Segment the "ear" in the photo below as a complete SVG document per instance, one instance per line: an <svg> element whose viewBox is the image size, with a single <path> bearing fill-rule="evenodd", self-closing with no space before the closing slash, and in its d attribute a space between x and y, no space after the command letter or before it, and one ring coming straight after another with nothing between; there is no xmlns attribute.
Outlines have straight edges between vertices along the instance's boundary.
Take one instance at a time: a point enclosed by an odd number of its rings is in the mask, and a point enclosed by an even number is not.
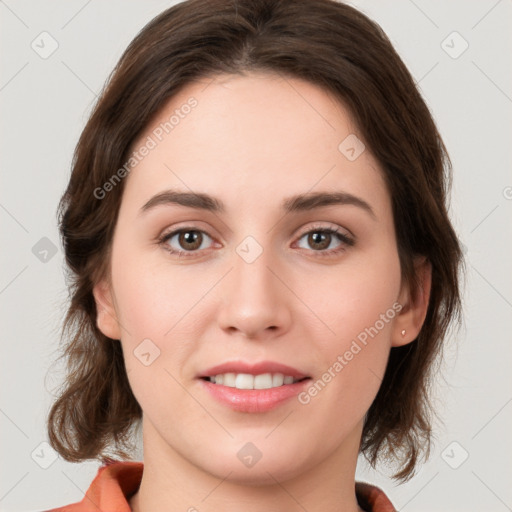
<svg viewBox="0 0 512 512"><path fill-rule="evenodd" d="M120 340L121 334L120 324L119 323L113 300L113 295L110 284L104 279L96 284L93 289L93 293L96 304L97 315L96 321L98 329L106 336L115 340Z"/></svg>
<svg viewBox="0 0 512 512"><path fill-rule="evenodd" d="M402 308L395 320L392 335L392 346L396 347L405 345L415 340L419 334L427 313L430 295L431 286L432 268L430 263L426 257L419 257L414 261L415 274L418 285L414 291L409 283L403 283L398 301Z"/></svg>

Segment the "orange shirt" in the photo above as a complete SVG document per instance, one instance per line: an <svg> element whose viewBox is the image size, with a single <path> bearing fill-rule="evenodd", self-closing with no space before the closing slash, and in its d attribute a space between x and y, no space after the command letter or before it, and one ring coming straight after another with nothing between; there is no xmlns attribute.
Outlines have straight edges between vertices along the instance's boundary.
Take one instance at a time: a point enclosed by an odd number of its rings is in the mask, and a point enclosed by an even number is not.
<svg viewBox="0 0 512 512"><path fill-rule="evenodd" d="M56 508L45 512L132 512L128 501L138 489L142 478L143 462L114 461L100 467L97 474L82 500L76 503ZM367 483L356 482L356 494L360 507L367 512L397 512L382 490Z"/></svg>

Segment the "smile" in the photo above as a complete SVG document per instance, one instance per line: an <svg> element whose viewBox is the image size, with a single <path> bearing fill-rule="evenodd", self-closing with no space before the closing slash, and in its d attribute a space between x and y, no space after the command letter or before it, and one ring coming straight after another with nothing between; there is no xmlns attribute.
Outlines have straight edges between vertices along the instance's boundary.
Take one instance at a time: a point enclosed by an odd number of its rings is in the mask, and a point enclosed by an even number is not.
<svg viewBox="0 0 512 512"><path fill-rule="evenodd" d="M302 381L306 378L295 378L289 375L285 375L281 373L266 373L255 375L244 373L225 373L203 378L215 384L240 389L269 389L291 384Z"/></svg>

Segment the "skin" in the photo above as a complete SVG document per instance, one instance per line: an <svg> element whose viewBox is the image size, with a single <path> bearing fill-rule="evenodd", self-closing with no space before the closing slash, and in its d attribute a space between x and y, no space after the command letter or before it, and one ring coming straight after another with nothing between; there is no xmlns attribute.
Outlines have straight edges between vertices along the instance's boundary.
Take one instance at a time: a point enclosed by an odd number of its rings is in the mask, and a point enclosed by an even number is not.
<svg viewBox="0 0 512 512"><path fill-rule="evenodd" d="M415 294L402 282L390 200L379 165L368 148L354 161L349 161L337 147L350 134L359 134L347 109L326 91L302 80L261 73L242 76L223 75L189 84L166 104L132 147L137 150L159 124L193 96L199 103L128 175L112 245L110 275L95 285L99 329L113 340L121 339L130 384L143 410L144 472L139 492L130 500L134 511L249 511L359 511L354 486L358 449L365 415L377 393L391 348L414 341L424 320L430 288L430 267L421 259L416 265L422 286ZM213 400L195 377L207 368L231 360L251 362L270 360L293 366L316 380L347 350L357 335L372 325L397 302L403 307L306 406L293 399L266 413L239 413ZM356 205L333 205L303 212L283 214L280 203L290 195L323 191L344 191L365 200L375 215ZM225 213L214 213L173 204L162 204L141 214L141 208L155 195L170 188L211 194L226 203ZM203 232L202 244L193 249L176 235L169 241L159 244L158 237L181 227ZM324 247L306 234L319 228L336 228L356 241L351 246L331 236ZM149 339L160 349L160 356L146 367L133 353L143 339ZM235 251L248 235L254 238L264 252L250 264ZM241 463L236 454L249 441L263 454L251 469ZM170 254L166 247L189 252L187 257ZM326 248L340 251L322 258Z"/></svg>

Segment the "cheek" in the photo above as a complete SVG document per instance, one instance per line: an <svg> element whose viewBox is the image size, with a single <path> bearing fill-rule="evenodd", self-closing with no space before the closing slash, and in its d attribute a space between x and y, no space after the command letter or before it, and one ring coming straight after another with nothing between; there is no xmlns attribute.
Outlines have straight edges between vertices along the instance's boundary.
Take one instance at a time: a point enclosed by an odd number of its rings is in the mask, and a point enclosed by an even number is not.
<svg viewBox="0 0 512 512"><path fill-rule="evenodd" d="M171 265L160 253L148 251L127 251L120 242L114 252L112 262L112 275L113 287L116 292L116 307L118 318L122 325L122 346L130 384L139 403L150 408L156 399L155 386L159 395L173 398L176 403L182 395L177 381L182 382L190 377L190 358L198 349L201 326L197 316L207 302L201 301L219 278L215 273L205 277L205 272L199 272L191 266Z"/></svg>
<svg viewBox="0 0 512 512"><path fill-rule="evenodd" d="M393 307L399 295L401 275L398 254L391 250L378 256L356 258L325 273L304 281L301 292L311 306L312 311L323 323L325 335L318 338L326 353L330 352L328 347L338 350L362 333L361 338L365 338L363 334L376 325L380 339L389 338L392 324L397 312Z"/></svg>
<svg viewBox="0 0 512 512"><path fill-rule="evenodd" d="M386 367L391 345L392 326L401 308L397 301L400 289L400 265L397 253L391 250L382 256L371 260L361 258L352 265L337 269L325 280L317 280L315 287L309 282L304 283L303 294L308 297L308 303L315 305L314 315L322 320L320 329L314 334L317 353L321 355L318 366L322 369L304 396L303 404L315 401L320 408L335 403L341 407L334 410L334 414L350 415L355 418L361 417L370 406L379 388Z"/></svg>
<svg viewBox="0 0 512 512"><path fill-rule="evenodd" d="M117 314L125 329L126 338L134 342L141 336L158 340L164 340L171 336L174 330L179 330L189 311L202 295L207 292L209 284L199 272L194 272L192 266L187 267L169 264L162 255L157 253L162 249L155 248L154 252L142 252L121 258L122 250L113 255L112 266L113 287L116 291Z"/></svg>
<svg viewBox="0 0 512 512"><path fill-rule="evenodd" d="M126 369L130 386L145 415L154 423L160 425L167 435L175 435L182 428L191 432L197 427L188 421L195 416L188 410L195 406L187 397L179 383L183 382L188 360L196 348L195 335L185 328L193 302L197 302L197 296L192 303L191 286L187 287L186 279L181 280L179 271L171 275L147 259L132 257L113 259L112 272L113 285L116 292L118 317L123 326L121 340ZM169 414L176 409L180 410L180 423L169 421Z"/></svg>

